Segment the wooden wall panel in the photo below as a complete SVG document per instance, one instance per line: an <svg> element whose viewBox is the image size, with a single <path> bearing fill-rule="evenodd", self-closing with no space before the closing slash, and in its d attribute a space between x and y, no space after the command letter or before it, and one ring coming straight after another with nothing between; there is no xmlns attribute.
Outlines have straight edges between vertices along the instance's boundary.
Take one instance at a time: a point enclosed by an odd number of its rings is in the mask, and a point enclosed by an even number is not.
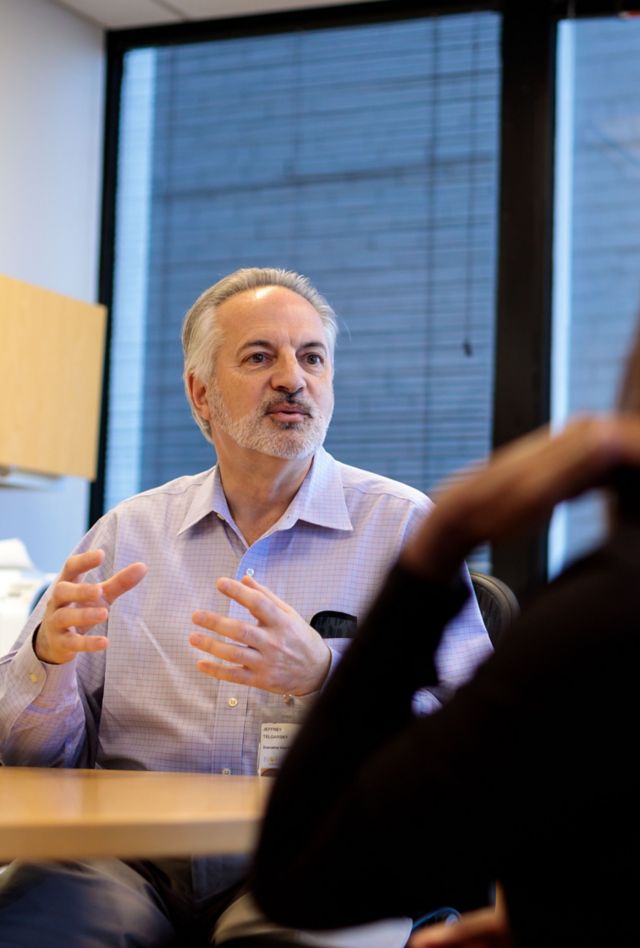
<svg viewBox="0 0 640 948"><path fill-rule="evenodd" d="M105 307L80 301L0 275L0 466L48 474L80 476L91 480L95 478L106 317Z"/></svg>

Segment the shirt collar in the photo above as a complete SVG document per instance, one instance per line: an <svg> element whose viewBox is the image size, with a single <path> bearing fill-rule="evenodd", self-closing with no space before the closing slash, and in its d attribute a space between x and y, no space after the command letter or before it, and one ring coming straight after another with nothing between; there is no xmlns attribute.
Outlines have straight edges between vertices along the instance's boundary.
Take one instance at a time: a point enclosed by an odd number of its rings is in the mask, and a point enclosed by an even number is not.
<svg viewBox="0 0 640 948"><path fill-rule="evenodd" d="M228 510L220 482L217 465L208 471L201 481L194 489L178 532L178 536L212 513L223 513L224 517L228 515ZM224 502L224 511L220 509L217 500L219 495Z"/></svg>
<svg viewBox="0 0 640 948"><path fill-rule="evenodd" d="M310 470L296 495L292 501L285 515L291 525L299 519L316 525L332 529L352 531L353 527L346 503L340 468L336 461L322 446L315 454Z"/></svg>
<svg viewBox="0 0 640 948"><path fill-rule="evenodd" d="M315 454L311 467L303 483L280 522L286 521L288 527L300 520L331 529L352 531L353 527L346 503L343 484L338 463L322 446ZM233 521L222 486L218 465L207 473L195 490L177 535L179 535L212 513L222 520Z"/></svg>

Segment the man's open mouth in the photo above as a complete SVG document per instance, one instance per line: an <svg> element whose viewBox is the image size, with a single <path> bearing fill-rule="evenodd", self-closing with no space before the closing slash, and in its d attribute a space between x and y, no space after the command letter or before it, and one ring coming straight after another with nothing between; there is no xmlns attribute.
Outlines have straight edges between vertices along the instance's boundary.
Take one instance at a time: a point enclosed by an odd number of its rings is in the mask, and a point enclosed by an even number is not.
<svg viewBox="0 0 640 948"><path fill-rule="evenodd" d="M301 405L286 403L280 403L270 406L266 413L275 420L282 422L289 423L301 421L310 416L310 411Z"/></svg>

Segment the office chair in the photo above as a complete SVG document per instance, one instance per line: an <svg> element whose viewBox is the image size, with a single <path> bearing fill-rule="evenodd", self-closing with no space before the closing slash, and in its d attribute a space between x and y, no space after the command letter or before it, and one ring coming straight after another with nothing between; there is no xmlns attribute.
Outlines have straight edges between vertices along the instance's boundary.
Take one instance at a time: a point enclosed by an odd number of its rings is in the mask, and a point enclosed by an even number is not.
<svg viewBox="0 0 640 948"><path fill-rule="evenodd" d="M497 646L503 634L519 613L519 605L516 596L506 583L493 576L474 570L470 570L470 576L483 620L493 647Z"/></svg>

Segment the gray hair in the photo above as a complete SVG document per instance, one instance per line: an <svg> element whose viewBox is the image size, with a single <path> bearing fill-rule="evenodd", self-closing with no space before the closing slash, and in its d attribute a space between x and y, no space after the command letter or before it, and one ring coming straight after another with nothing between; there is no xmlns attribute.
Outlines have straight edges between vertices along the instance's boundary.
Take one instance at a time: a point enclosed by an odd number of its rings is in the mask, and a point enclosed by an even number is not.
<svg viewBox="0 0 640 948"><path fill-rule="evenodd" d="M214 374L215 356L221 340L222 332L216 320L216 307L237 294L260 287L281 286L295 292L313 306L322 321L329 343L330 353L333 358L338 328L337 317L331 306L306 277L295 272L276 268L242 268L223 278L202 293L187 312L182 326L182 342L184 358L183 378L187 397L194 419L207 440L211 441L211 431L208 421L200 417L192 401L189 386L189 376L193 374L202 381L210 382Z"/></svg>

